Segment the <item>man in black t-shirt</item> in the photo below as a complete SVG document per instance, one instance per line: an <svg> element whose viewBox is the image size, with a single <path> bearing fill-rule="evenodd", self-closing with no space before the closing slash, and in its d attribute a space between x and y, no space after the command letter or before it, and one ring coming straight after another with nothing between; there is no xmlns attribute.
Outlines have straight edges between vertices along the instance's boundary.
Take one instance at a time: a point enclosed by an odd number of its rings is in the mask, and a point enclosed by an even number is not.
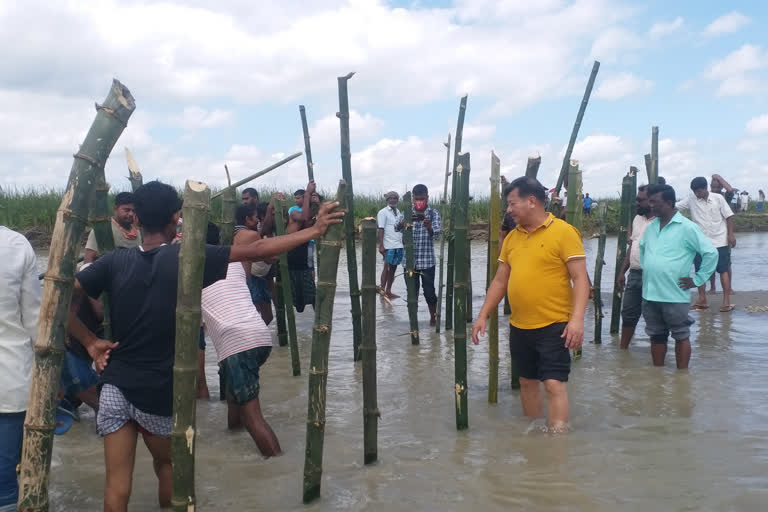
<svg viewBox="0 0 768 512"><path fill-rule="evenodd" d="M154 468L159 480L159 500L162 507L171 506L171 484L170 437L172 422L172 394L175 339L175 315L180 245L169 244L175 237L181 202L174 188L156 181L143 185L134 194L136 212L143 234L143 246L109 253L76 275L73 304L79 303L84 292L94 299L106 291L111 296L111 320L114 343L99 339L79 320L73 307L69 317L69 333L82 342L102 373L97 428L104 438L106 471L105 510L126 511L130 495L137 437L140 432L153 458ZM342 222L343 212L333 212L338 203L326 203L320 208L315 226L293 234L261 240L233 247L206 246L203 287L225 277L229 262L272 258L323 234L330 225Z"/></svg>

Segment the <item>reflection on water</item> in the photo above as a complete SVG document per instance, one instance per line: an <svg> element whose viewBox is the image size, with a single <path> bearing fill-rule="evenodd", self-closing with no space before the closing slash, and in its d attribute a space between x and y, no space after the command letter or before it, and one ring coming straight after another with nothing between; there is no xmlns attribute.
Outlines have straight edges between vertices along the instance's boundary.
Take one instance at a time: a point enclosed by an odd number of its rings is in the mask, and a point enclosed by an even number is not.
<svg viewBox="0 0 768 512"><path fill-rule="evenodd" d="M768 352L765 348L765 314L748 314L741 309L725 315L712 311L697 316L692 331L693 352L690 372L677 372L669 354L666 368L651 368L648 340L641 324L630 351L618 351L618 339L603 333L604 345L586 345L583 358L574 364L569 385L573 433L555 438L535 430L521 414L518 392L510 390L506 329L502 326L499 404L487 404L488 343L468 347L470 430L458 434L455 429L452 337L429 331L427 308L420 304L421 346L411 346L405 300L379 305L377 314L379 430L379 463L363 467L361 365L353 365L346 267L342 257L329 363L328 402L322 499L309 507L301 504L307 389L306 374L292 378L289 348L276 346L262 373L262 407L285 449L285 456L262 460L247 433L226 431L226 407L218 401L198 402L197 488L198 510L365 510L369 511L560 510L765 510L768 490ZM100 511L103 488L103 450L90 413L65 436L56 438L51 485L53 511ZM754 277L765 262L766 236L741 234L734 260L736 300L757 300L768 304L768 293L740 293L762 287ZM156 510L156 482L146 450L139 445L131 510ZM480 309L484 287L485 243L473 243L474 307ZM308 366L312 310L296 315L304 370ZM212 395L218 396L215 355L209 343L207 373ZM608 244L606 276L612 278L615 242ZM592 339L592 306L586 315L586 340ZM595 241L588 241L589 267L593 267ZM405 297L403 279L398 278L394 291Z"/></svg>

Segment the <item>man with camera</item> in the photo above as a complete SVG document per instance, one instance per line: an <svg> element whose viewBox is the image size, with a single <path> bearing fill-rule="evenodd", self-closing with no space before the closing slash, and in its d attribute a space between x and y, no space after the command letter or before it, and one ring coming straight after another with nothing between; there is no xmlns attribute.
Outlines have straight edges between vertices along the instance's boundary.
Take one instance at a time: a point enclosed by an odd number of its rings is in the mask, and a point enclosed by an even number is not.
<svg viewBox="0 0 768 512"><path fill-rule="evenodd" d="M413 243L415 262L415 276L417 288L421 280L421 285L430 313L430 325L434 326L436 322L436 309L437 299L434 282L436 261L434 247L434 242L439 236L441 232L441 218L439 212L428 206L428 190L425 185L419 184L412 189L413 207L412 221L413 225Z"/></svg>

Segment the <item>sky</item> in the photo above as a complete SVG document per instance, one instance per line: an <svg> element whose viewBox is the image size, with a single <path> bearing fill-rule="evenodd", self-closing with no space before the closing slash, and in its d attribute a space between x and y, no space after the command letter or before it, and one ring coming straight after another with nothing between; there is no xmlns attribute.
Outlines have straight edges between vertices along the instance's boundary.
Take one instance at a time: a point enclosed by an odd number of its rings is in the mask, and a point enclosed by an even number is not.
<svg viewBox="0 0 768 512"><path fill-rule="evenodd" d="M527 157L541 154L540 182L553 187L593 62L599 59L601 66L572 157L583 172L584 191L595 197L616 197L630 164L641 169L639 183L645 182L644 154L650 152L652 126L660 126L659 172L680 193L687 193L691 178L719 173L735 187L753 194L768 186L768 41L762 28L768 23L768 3L739 1L502 0L408 1L361 0L259 1L242 0L141 2L130 0L85 0L50 2L0 0L0 46L5 49L0 74L0 186L64 188L77 149L94 118L93 103L104 100L114 77L130 88L138 106L106 165L107 179L115 190L129 189L124 150L128 146L147 180L156 179L183 187L184 179L196 179L217 187L226 184L225 163L236 181L304 147L298 105L306 105L317 183L322 190L333 190L341 174L337 78L354 70L349 89L353 181L356 192L404 191L418 183L427 184L433 197L442 195L448 133L454 136L460 96L469 94L462 150L471 154L471 193L488 196L491 150L500 157L503 174L510 180L524 173ZM303 156L254 182L257 186L291 190L306 185L306 164Z"/></svg>

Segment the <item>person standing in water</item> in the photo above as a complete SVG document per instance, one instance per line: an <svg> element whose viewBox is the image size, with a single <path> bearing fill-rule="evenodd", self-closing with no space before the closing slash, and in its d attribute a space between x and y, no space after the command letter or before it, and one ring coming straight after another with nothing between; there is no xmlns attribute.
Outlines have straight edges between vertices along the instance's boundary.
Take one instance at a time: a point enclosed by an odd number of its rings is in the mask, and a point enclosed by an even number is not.
<svg viewBox="0 0 768 512"><path fill-rule="evenodd" d="M404 248L402 238L402 230L404 223L403 214L396 208L400 197L396 191L390 191L384 195L387 205L378 212L377 216L379 252L384 257L384 263L381 275L381 288L388 299L394 299L400 297L392 293L392 287L397 268L402 263L404 256Z"/></svg>
<svg viewBox="0 0 768 512"><path fill-rule="evenodd" d="M758 193L758 199L756 204L756 208L758 213L762 213L764 208L765 198L765 194L763 190L759 188Z"/></svg>
<svg viewBox="0 0 768 512"><path fill-rule="evenodd" d="M311 238L305 244L288 251L287 258L294 306L297 312L303 312L306 305L314 306L316 287L312 271L309 265L308 257ZM309 181L306 190L299 189L294 194L296 205L288 210L288 222L286 233L293 233L310 228L314 223L312 215L311 200L315 190L315 181Z"/></svg>
<svg viewBox="0 0 768 512"><path fill-rule="evenodd" d="M436 322L436 314L437 296L435 292L435 275L436 261L434 247L435 240L439 238L441 231L441 217L438 211L428 206L428 190L425 185L420 184L413 187L412 191L413 201L413 212L412 216L413 230L414 270L415 287L418 287L420 281L430 314L430 326L434 326Z"/></svg>
<svg viewBox="0 0 768 512"><path fill-rule="evenodd" d="M506 237L500 253L498 270L487 292L486 298L472 332L473 342L479 344L478 334L485 335L486 323L492 309L496 307L507 292L511 309L509 342L511 355L518 365L524 414L533 419L543 418L542 382L547 396L547 426L553 432L568 430L569 406L566 385L571 366L570 350L581 346L584 334L584 316L589 294L589 281L587 275L585 253L578 230L544 210L545 189L535 178L521 177L510 183L504 191L509 211L517 225ZM536 284L531 286L531 276L536 276Z"/></svg>

